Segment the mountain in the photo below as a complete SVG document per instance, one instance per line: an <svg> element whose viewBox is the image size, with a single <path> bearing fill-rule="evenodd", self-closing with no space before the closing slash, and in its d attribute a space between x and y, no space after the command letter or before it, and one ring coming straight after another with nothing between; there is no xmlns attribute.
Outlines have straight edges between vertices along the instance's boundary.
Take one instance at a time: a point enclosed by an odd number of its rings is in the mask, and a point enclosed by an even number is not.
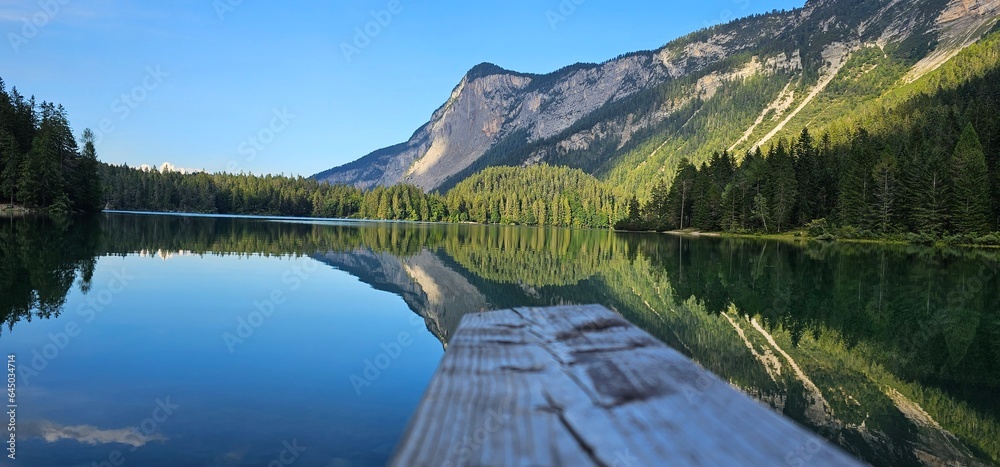
<svg viewBox="0 0 1000 467"><path fill-rule="evenodd" d="M809 0L803 8L748 17L686 35L656 50L629 53L601 64L575 64L545 75L518 73L487 63L477 65L464 76L447 100L407 142L381 149L348 164L313 175L318 180L367 188L404 183L413 184L427 191L445 191L472 174L491 166L564 165L585 170L617 188L646 197L656 177L672 176L683 156L699 163L723 148L741 153L807 127L820 129L856 111L861 105L916 80L942 65L995 27L1000 11L1000 0Z"/></svg>

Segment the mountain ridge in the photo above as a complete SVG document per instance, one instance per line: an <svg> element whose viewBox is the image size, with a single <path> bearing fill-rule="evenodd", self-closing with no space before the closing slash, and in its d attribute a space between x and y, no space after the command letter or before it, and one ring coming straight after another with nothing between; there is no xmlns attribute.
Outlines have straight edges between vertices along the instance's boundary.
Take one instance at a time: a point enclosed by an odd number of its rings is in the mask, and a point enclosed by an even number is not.
<svg viewBox="0 0 1000 467"><path fill-rule="evenodd" d="M842 71L854 73L852 57L877 47L886 58L873 66L891 66L907 69L888 88L914 80L945 63L996 24L1000 0L887 0L871 2L852 0L811 0L799 9L755 15L690 33L654 50L627 53L599 64L576 63L547 74L520 73L486 62L474 66L460 81L444 104L406 142L380 149L352 162L314 175L318 180L367 188L408 182L426 191L443 191L483 168L499 165L524 166L545 163L580 168L626 190L644 192L652 175L669 176L680 158L704 159L709 152L725 148L744 150L765 144L786 131L795 131L806 114L815 114L816 98L844 78ZM857 102L885 91L881 87L864 96L853 97ZM736 110L736 98L747 102Z"/></svg>

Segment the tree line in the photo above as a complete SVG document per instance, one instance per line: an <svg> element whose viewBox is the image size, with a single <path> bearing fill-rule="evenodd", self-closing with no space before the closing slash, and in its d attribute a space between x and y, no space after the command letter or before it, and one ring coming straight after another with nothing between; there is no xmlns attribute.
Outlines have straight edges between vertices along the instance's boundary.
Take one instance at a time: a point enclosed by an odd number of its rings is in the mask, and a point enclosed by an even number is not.
<svg viewBox="0 0 1000 467"><path fill-rule="evenodd" d="M910 147L898 152L863 129L858 129L845 147L833 147L827 133L817 143L806 128L792 141L779 140L765 154L759 148L744 155L740 163L728 152L717 153L707 162L698 167L685 160L671 184L661 180L653 189L650 200L641 207L634 197L629 202L628 216L615 226L624 230L658 230L692 229L744 233L779 233L806 227L817 236L837 232L844 236L871 237L905 233L919 233L935 238L945 235L959 235L978 238L996 229L998 212L991 194L999 180L995 165L991 170L974 126L970 123L965 125L949 152L943 146L927 145L927 135L915 130L910 136Z"/></svg>
<svg viewBox="0 0 1000 467"><path fill-rule="evenodd" d="M63 106L48 102L36 103L34 97L25 99L15 87L8 92L4 82L0 78L0 200L7 203L59 212L77 211L94 212L101 210L102 190L98 176L98 162L92 131L84 130L81 139L82 147L77 143L69 124L66 110Z"/></svg>
<svg viewBox="0 0 1000 467"><path fill-rule="evenodd" d="M352 186L327 184L309 178L267 175L216 173L183 174L179 172L103 164L100 169L101 181L105 188L104 203L111 210L190 212L228 214L446 222L472 222L501 224L591 227L610 227L616 217L616 200L597 179L578 170L544 165L527 168L499 167L486 169L461 183L445 194L427 193L413 185L399 185L363 190Z"/></svg>

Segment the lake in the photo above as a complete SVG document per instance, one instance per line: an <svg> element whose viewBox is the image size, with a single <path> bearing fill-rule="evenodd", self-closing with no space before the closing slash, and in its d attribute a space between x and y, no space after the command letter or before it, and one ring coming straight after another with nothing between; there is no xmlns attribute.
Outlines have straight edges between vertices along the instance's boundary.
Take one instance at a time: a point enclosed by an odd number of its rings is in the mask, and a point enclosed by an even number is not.
<svg viewBox="0 0 1000 467"><path fill-rule="evenodd" d="M940 249L901 245L836 244L618 233L597 230L109 213L60 223L46 218L0 218L0 348L16 365L17 466L174 466L313 465L334 467L380 465L388 460L463 315L498 308L594 303L606 305L766 405L876 465L918 465L939 462L990 465L1000 460L1000 250ZM790 466L809 457L789 445Z"/></svg>

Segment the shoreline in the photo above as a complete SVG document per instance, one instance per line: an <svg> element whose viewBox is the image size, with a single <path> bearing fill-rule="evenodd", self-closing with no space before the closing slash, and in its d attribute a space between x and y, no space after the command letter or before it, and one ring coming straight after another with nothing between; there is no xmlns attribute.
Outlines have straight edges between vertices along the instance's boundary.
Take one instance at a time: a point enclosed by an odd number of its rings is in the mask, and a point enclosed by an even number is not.
<svg viewBox="0 0 1000 467"><path fill-rule="evenodd" d="M856 238L839 238L823 239L808 235L802 230L775 234L759 234L704 231L690 229L663 231L636 231L589 227L561 227L571 229L598 230L608 230L618 233L651 233L696 238L704 237L713 238L737 238L781 241L795 243L817 242L822 243L843 243L889 245L913 245L941 249L951 247L989 249L1000 249L1000 245L961 243L948 243L940 239L931 244L926 244L899 239L883 238L868 239ZM257 218L275 220L308 222L313 221L333 221L358 223L373 222L454 225L467 225L498 226L502 224L484 224L473 222L386 220L350 218L329 218L234 214L158 211L109 210L102 210L99 214L159 215L232 218ZM26 215L42 211L32 210L19 205L0 204L0 216ZM542 225L513 225L519 227L538 228L555 227Z"/></svg>
<svg viewBox="0 0 1000 467"><path fill-rule="evenodd" d="M660 232L654 232L685 237L739 238L783 241L796 243L807 242L834 243L874 244L879 245L914 245L940 249L950 247L993 249L1000 249L1000 245L960 243L948 243L938 239L932 244L923 244L899 239L881 238L872 239L852 238L836 238L828 240L822 240L818 237L807 235L800 231L776 234L755 234L720 232L707 232L685 229Z"/></svg>

